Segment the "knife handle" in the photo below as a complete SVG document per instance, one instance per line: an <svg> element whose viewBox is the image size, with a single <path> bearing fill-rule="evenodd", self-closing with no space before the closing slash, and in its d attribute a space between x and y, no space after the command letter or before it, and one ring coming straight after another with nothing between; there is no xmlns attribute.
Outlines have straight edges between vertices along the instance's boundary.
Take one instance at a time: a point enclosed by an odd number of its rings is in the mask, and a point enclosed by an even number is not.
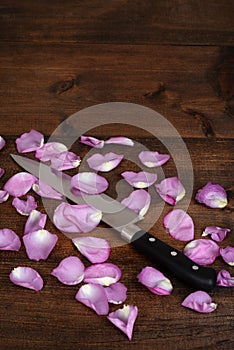
<svg viewBox="0 0 234 350"><path fill-rule="evenodd" d="M150 234L142 230L136 233L133 237L131 243L136 249L142 253L151 260L167 270L194 289L199 290L209 291L213 289L216 284L216 271L212 268L201 266L197 264L183 254L183 253Z"/></svg>

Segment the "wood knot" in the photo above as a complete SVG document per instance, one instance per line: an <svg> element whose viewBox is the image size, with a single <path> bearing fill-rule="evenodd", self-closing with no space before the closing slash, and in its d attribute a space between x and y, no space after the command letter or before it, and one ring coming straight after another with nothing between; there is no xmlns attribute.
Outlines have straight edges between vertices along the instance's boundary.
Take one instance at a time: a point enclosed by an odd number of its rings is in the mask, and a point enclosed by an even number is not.
<svg viewBox="0 0 234 350"><path fill-rule="evenodd" d="M158 96L161 92L165 91L165 86L163 82L158 82L154 90L153 88L153 91L150 91L144 94L144 97L151 99L152 99Z"/></svg>
<svg viewBox="0 0 234 350"><path fill-rule="evenodd" d="M71 77L66 80L62 80L55 83L50 86L50 92L55 93L59 95L64 93L69 90L77 86L78 84L78 77Z"/></svg>

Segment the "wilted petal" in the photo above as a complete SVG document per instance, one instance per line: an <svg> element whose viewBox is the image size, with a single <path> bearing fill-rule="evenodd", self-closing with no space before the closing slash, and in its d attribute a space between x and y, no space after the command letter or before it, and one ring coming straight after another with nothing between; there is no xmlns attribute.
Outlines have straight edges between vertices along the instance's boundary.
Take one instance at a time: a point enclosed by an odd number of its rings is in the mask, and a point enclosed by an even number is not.
<svg viewBox="0 0 234 350"><path fill-rule="evenodd" d="M142 151L138 156L141 162L146 166L150 168L160 166L164 164L170 159L170 155L166 154L161 154L156 151Z"/></svg>
<svg viewBox="0 0 234 350"><path fill-rule="evenodd" d="M37 208L37 204L35 200L31 195L27 195L27 200L22 200L16 197L12 202L13 207L14 206L18 213L19 213L22 215L28 216L31 212Z"/></svg>
<svg viewBox="0 0 234 350"><path fill-rule="evenodd" d="M20 137L16 139L16 146L19 153L25 153L33 151L35 151L39 148L43 146L44 142L44 136L39 132L33 129L30 132L22 134Z"/></svg>
<svg viewBox="0 0 234 350"><path fill-rule="evenodd" d="M51 186L44 182L37 179L36 180L32 187L33 191L39 195L40 196L46 198L48 198L60 200L64 199L64 196L60 193L51 187Z"/></svg>
<svg viewBox="0 0 234 350"><path fill-rule="evenodd" d="M102 213L97 209L89 205L71 205L67 203L61 203L55 210L53 218L53 221L56 227L62 231L69 233L89 232L95 228L99 223L102 217Z"/></svg>
<svg viewBox="0 0 234 350"><path fill-rule="evenodd" d="M218 184L213 184L215 183L208 182L203 188L199 189L196 195L195 199L200 203L202 203L211 208L222 208L226 206L227 204L227 196L226 192L223 187Z"/></svg>
<svg viewBox="0 0 234 350"><path fill-rule="evenodd" d="M4 147L6 143L4 138L1 136L0 137L0 150L4 148L2 147Z"/></svg>
<svg viewBox="0 0 234 350"><path fill-rule="evenodd" d="M232 287L234 287L234 276L232 277L229 272L225 270L221 270L221 272L220 270L217 276L217 286Z"/></svg>
<svg viewBox="0 0 234 350"><path fill-rule="evenodd" d="M192 293L185 298L181 305L201 313L207 313L212 312L217 308L217 304L213 303L211 297L206 292L202 291L197 291L193 293Z"/></svg>
<svg viewBox="0 0 234 350"><path fill-rule="evenodd" d="M82 285L76 295L76 299L80 302L94 310L98 315L107 315L109 310L109 307L107 298L104 287L100 285L94 284L84 284L86 285Z"/></svg>
<svg viewBox="0 0 234 350"><path fill-rule="evenodd" d="M65 151L58 154L51 158L51 165L50 165L52 168L57 170L60 171L71 169L78 167L80 164L81 160L79 156L72 152L66 151Z"/></svg>
<svg viewBox="0 0 234 350"><path fill-rule="evenodd" d="M39 159L44 162L51 160L54 157L60 153L68 150L66 146L64 144L57 142L50 142L46 143L40 148L36 150L35 157Z"/></svg>
<svg viewBox="0 0 234 350"><path fill-rule="evenodd" d="M106 286L108 286L114 283L118 282L118 281L121 277L121 271L118 266L115 265L111 263L101 263L103 264L98 264L92 265L86 268L85 271L84 282L89 283L100 284Z"/></svg>
<svg viewBox="0 0 234 350"><path fill-rule="evenodd" d="M85 193L90 194L99 194L103 192L107 189L109 185L107 180L103 177L97 174L90 172L81 172L71 178L71 185L75 188Z"/></svg>
<svg viewBox="0 0 234 350"><path fill-rule="evenodd" d="M64 284L69 285L75 285L79 283L83 280L84 274L84 266L82 262L78 257L74 256L70 256L68 257L63 259L56 268L52 271L51 275L55 276L58 280Z"/></svg>
<svg viewBox="0 0 234 350"><path fill-rule="evenodd" d="M110 246L107 240L105 239L94 237L77 237L72 240L75 245L82 255L84 255L90 262L95 263L100 263L104 262L109 258L110 252Z"/></svg>
<svg viewBox="0 0 234 350"><path fill-rule="evenodd" d="M138 281L148 288L152 293L159 295L168 295L172 293L173 287L170 280L164 276L161 272L154 268L149 266L143 268L141 272L138 275Z"/></svg>
<svg viewBox="0 0 234 350"><path fill-rule="evenodd" d="M187 244L184 249L184 254L196 263L201 265L205 265L212 264L215 260L220 254L220 250L218 245L213 241L208 239L196 239Z"/></svg>
<svg viewBox="0 0 234 350"><path fill-rule="evenodd" d="M5 171L3 168L0 168L0 178L4 175Z"/></svg>
<svg viewBox="0 0 234 350"><path fill-rule="evenodd" d="M180 209L175 209L171 211L164 217L163 221L164 227L168 230L170 235L174 238L181 241L188 241L193 239L194 237L194 224L192 219L184 210Z"/></svg>
<svg viewBox="0 0 234 350"><path fill-rule="evenodd" d="M104 144L104 141L102 140L100 140L94 137L88 136L81 136L79 142L95 148L103 148Z"/></svg>
<svg viewBox="0 0 234 350"><path fill-rule="evenodd" d="M121 174L124 179L131 185L136 188L144 188L148 187L154 183L157 179L157 174L146 172L141 171L141 172L125 171L127 172L125 172Z"/></svg>
<svg viewBox="0 0 234 350"><path fill-rule="evenodd" d="M107 318L118 328L128 336L129 340L131 340L133 331L134 324L138 314L138 310L137 306L125 305L124 306L124 307L113 312L109 314Z"/></svg>
<svg viewBox="0 0 234 350"><path fill-rule="evenodd" d="M47 217L47 215L40 212L36 210L33 210L30 214L25 224L24 233L25 234L27 234L31 232L37 231L44 228L46 223Z"/></svg>
<svg viewBox="0 0 234 350"><path fill-rule="evenodd" d="M43 287L43 281L41 277L37 271L29 267L23 267L19 266L19 267L13 269L10 274L10 280L15 284L26 288L31 289L38 291L42 289Z"/></svg>
<svg viewBox="0 0 234 350"><path fill-rule="evenodd" d="M42 229L34 232L31 232L23 236L23 239L27 254L29 258L30 259L38 261L42 259L43 260L47 259L47 258L55 246L58 239L57 235L53 234L52 235L49 231Z"/></svg>
<svg viewBox="0 0 234 350"><path fill-rule="evenodd" d="M126 137L121 137L121 136L119 137L112 137L105 141L105 144L119 144L129 146L134 146L134 142L130 139Z"/></svg>
<svg viewBox="0 0 234 350"><path fill-rule="evenodd" d="M0 190L0 203L2 203L6 201L7 201L7 200L9 197L9 193L8 192L4 190Z"/></svg>
<svg viewBox="0 0 234 350"><path fill-rule="evenodd" d="M231 231L230 229L226 228L226 229L224 228L212 226L207 226L209 227L206 227L202 235L203 236L211 235L211 238L216 241L219 242L223 241L227 234L227 233Z"/></svg>
<svg viewBox="0 0 234 350"><path fill-rule="evenodd" d="M149 208L151 200L151 197L149 193L143 189L139 189L141 190L136 190L132 192L129 196L122 200L121 203L123 204L137 213L141 216L143 217L145 215Z"/></svg>
<svg viewBox="0 0 234 350"><path fill-rule="evenodd" d="M6 228L0 230L0 250L8 250L19 251L21 244L20 240L16 233L10 229Z"/></svg>
<svg viewBox="0 0 234 350"><path fill-rule="evenodd" d="M98 153L93 155L89 158L87 160L89 167L95 170L100 171L107 172L113 169L118 166L119 162L120 163L124 156L123 155L119 155L111 152L109 153L104 154L106 155L98 154Z"/></svg>
<svg viewBox="0 0 234 350"><path fill-rule="evenodd" d="M36 181L38 181L36 177L26 172L21 172L14 175L6 182L4 186L4 190L8 192L10 196L19 197L25 195L31 188Z"/></svg>
<svg viewBox="0 0 234 350"><path fill-rule="evenodd" d="M220 254L225 262L231 266L234 266L234 247L228 246L224 248L221 248L220 250Z"/></svg>
<svg viewBox="0 0 234 350"><path fill-rule="evenodd" d="M119 282L115 283L110 285L111 286L105 287L105 290L108 300L109 303L117 304L121 304L122 303L126 300L127 296L126 294L127 290L127 287L123 284Z"/></svg>
<svg viewBox="0 0 234 350"><path fill-rule="evenodd" d="M166 202L171 205L174 205L179 201L185 196L185 189L184 187L177 177L173 177L169 178L166 178L162 180L160 184L156 184L155 186L158 193L162 199Z"/></svg>

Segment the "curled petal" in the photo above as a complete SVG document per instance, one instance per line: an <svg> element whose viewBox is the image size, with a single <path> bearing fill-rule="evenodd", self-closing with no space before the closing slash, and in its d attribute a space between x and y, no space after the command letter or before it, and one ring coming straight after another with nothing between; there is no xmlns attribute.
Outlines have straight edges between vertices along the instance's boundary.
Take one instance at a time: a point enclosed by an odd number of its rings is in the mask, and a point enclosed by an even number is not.
<svg viewBox="0 0 234 350"><path fill-rule="evenodd" d="M212 312L217 308L217 304L213 303L211 297L206 292L202 291L196 291L196 292L189 294L184 300L181 305L201 313L207 313Z"/></svg>
<svg viewBox="0 0 234 350"><path fill-rule="evenodd" d="M160 166L164 164L170 159L170 155L166 154L161 154L156 151L155 152L151 151L144 151L140 152L139 156L138 156L141 162L146 166L150 168Z"/></svg>
<svg viewBox="0 0 234 350"><path fill-rule="evenodd" d="M77 237L72 240L75 245L82 255L84 255L90 262L95 263L100 263L104 262L109 258L110 252L110 246L107 240L105 239L94 237Z"/></svg>
<svg viewBox="0 0 234 350"><path fill-rule="evenodd" d="M22 200L17 197L12 201L12 205L14 206L18 213L19 213L22 215L28 216L31 212L37 208L37 204L35 200L31 195L27 195L27 199L26 201Z"/></svg>
<svg viewBox="0 0 234 350"><path fill-rule="evenodd" d="M227 234L227 233L231 231L230 229L226 228L217 227L213 226L210 226L206 227L202 235L203 236L211 235L211 238L216 241L219 242L223 241Z"/></svg>
<svg viewBox="0 0 234 350"><path fill-rule="evenodd" d="M201 265L205 265L212 264L215 260L220 254L220 250L218 245L213 241L208 239L196 239L187 244L184 249L184 254L196 263Z"/></svg>
<svg viewBox="0 0 234 350"><path fill-rule="evenodd" d="M25 195L31 188L36 181L38 181L36 177L26 172L21 172L14 175L6 182L4 186L4 190L8 192L10 196L19 197Z"/></svg>
<svg viewBox="0 0 234 350"><path fill-rule="evenodd" d="M87 160L89 167L95 170L100 171L107 172L113 169L118 166L119 162L120 163L124 156L122 155L118 155L114 153L110 152L111 153L106 153L105 155L99 154L98 153L93 155L89 158Z"/></svg>
<svg viewBox="0 0 234 350"><path fill-rule="evenodd" d="M170 235L174 238L181 241L188 241L193 239L194 237L194 224L192 219L186 212L181 209L175 209L171 211L164 217L163 221L164 227L168 230Z"/></svg>
<svg viewBox="0 0 234 350"><path fill-rule="evenodd" d="M234 266L234 247L228 246L224 248L221 248L220 250L220 254L225 262L231 266Z"/></svg>
<svg viewBox="0 0 234 350"><path fill-rule="evenodd" d="M20 240L16 233L10 229L6 228L0 230L0 250L8 250L19 251L21 244Z"/></svg>
<svg viewBox="0 0 234 350"><path fill-rule="evenodd" d="M4 148L5 144L6 143L4 138L1 136L0 137L0 150Z"/></svg>
<svg viewBox="0 0 234 350"><path fill-rule="evenodd" d="M89 307L95 311L98 315L107 315L109 310L108 300L105 291L104 287L100 285L88 283L89 284L82 285L78 291L76 295L76 299L85 305Z"/></svg>
<svg viewBox="0 0 234 350"><path fill-rule="evenodd" d="M223 187L218 184L213 184L215 183L208 182L203 188L199 189L196 195L195 199L200 203L204 204L208 207L213 208L222 208L226 206L227 204L227 196L226 192Z"/></svg>
<svg viewBox="0 0 234 350"><path fill-rule="evenodd" d="M139 189L132 192L129 196L124 199L120 202L137 213L141 216L143 217L145 215L149 208L151 200L151 196L150 195L147 191L143 189Z"/></svg>
<svg viewBox="0 0 234 350"><path fill-rule="evenodd" d="M130 139L126 137L121 137L121 136L119 137L112 137L105 141L105 144L119 144L129 146L134 146L134 142Z"/></svg>
<svg viewBox="0 0 234 350"><path fill-rule="evenodd" d="M103 148L104 144L104 141L102 140L100 140L94 137L86 136L81 136L79 142L95 148Z"/></svg>
<svg viewBox="0 0 234 350"><path fill-rule="evenodd" d="M138 314L138 310L137 306L128 305L124 305L122 309L119 309L109 314L107 318L111 322L118 328L127 335L128 339L131 340L133 331L134 324Z"/></svg>
<svg viewBox="0 0 234 350"><path fill-rule="evenodd" d="M47 215L40 212L36 210L32 210L25 224L24 233L25 234L27 234L31 232L37 231L44 228L46 223L47 217Z"/></svg>
<svg viewBox="0 0 234 350"><path fill-rule="evenodd" d="M185 189L177 177L172 177L170 178L166 178L162 180L160 184L156 184L155 186L158 193L162 199L166 202L171 205L174 205L179 201L185 196Z"/></svg>
<svg viewBox="0 0 234 350"><path fill-rule="evenodd" d="M0 178L4 175L5 171L3 168L0 168Z"/></svg>
<svg viewBox="0 0 234 350"><path fill-rule="evenodd" d="M53 221L56 227L62 231L69 233L89 232L95 228L99 223L102 217L102 212L89 205L71 205L67 203L61 203L55 210L53 218Z"/></svg>
<svg viewBox="0 0 234 350"><path fill-rule="evenodd" d="M124 179L131 185L136 188L144 188L148 187L154 183L157 179L157 174L147 172L143 172L143 171L137 173L132 171L127 171L121 174Z"/></svg>
<svg viewBox="0 0 234 350"><path fill-rule="evenodd" d="M9 193L8 192L4 190L0 190L0 203L2 203L6 201L7 201L7 200L9 197Z"/></svg>
<svg viewBox="0 0 234 350"><path fill-rule="evenodd" d="M18 267L13 269L10 274L10 279L14 284L30 289L37 291L41 290L43 287L43 282L42 278L37 271L29 267L24 267L20 266Z"/></svg>
<svg viewBox="0 0 234 350"><path fill-rule="evenodd" d="M80 164L81 160L79 156L72 152L66 151L65 151L58 154L51 158L51 166L52 168L57 170L60 171L71 169L78 167Z"/></svg>
<svg viewBox="0 0 234 350"><path fill-rule="evenodd" d="M86 268L85 271L84 282L89 283L100 284L104 286L108 286L114 283L118 282L121 277L121 271L118 266L115 265L111 263L101 263L103 264L98 264L92 265Z"/></svg>
<svg viewBox="0 0 234 350"><path fill-rule="evenodd" d="M142 269L142 270L137 277L138 277L138 281L148 288L152 293L159 295L168 295L172 293L173 287L170 280L164 276L161 272L154 268L149 266L146 267Z"/></svg>
<svg viewBox="0 0 234 350"><path fill-rule="evenodd" d="M54 157L60 153L68 150L66 146L64 144L57 142L49 142L45 144L40 148L36 150L35 157L39 159L44 162L51 160Z"/></svg>
<svg viewBox="0 0 234 350"><path fill-rule="evenodd" d="M35 151L39 148L43 146L44 142L44 136L39 132L33 129L30 132L22 134L20 137L16 139L16 146L19 153L25 153Z"/></svg>
<svg viewBox="0 0 234 350"><path fill-rule="evenodd" d="M81 172L71 178L71 185L75 188L87 194L99 194L105 191L108 187L108 181L103 177L94 173L90 172Z"/></svg>
<svg viewBox="0 0 234 350"><path fill-rule="evenodd" d="M232 277L229 272L225 270L221 270L221 272L220 270L217 276L217 286L232 287L234 287L234 276Z"/></svg>
<svg viewBox="0 0 234 350"><path fill-rule="evenodd" d="M122 303L126 300L127 296L126 294L127 290L126 286L123 284L119 282L115 283L110 285L111 286L105 287L105 290L108 300L109 303L117 304L121 304Z"/></svg>
<svg viewBox="0 0 234 350"><path fill-rule="evenodd" d="M52 234L46 230L42 229L34 232L31 232L23 236L23 239L27 254L29 258L30 259L38 261L42 259L43 260L47 259L47 258L55 246L58 239L57 235L53 234Z"/></svg>
<svg viewBox="0 0 234 350"><path fill-rule="evenodd" d="M35 183L34 183L32 187L33 191L39 195L40 196L46 198L56 199L60 200L64 199L64 196L60 193L51 187L51 186L44 182L37 179Z"/></svg>
<svg viewBox="0 0 234 350"><path fill-rule="evenodd" d="M84 274L84 266L80 259L78 257L74 256L70 256L62 260L56 268L52 271L51 275L55 276L60 282L66 285L75 285L79 283L83 280Z"/></svg>

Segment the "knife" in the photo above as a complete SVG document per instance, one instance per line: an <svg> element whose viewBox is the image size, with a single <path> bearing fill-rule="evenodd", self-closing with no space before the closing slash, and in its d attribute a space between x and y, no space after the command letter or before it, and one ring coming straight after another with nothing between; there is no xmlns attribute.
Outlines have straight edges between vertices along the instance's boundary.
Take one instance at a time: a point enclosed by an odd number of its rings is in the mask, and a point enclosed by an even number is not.
<svg viewBox="0 0 234 350"><path fill-rule="evenodd" d="M143 218L136 213L121 203L104 194L81 196L77 196L71 192L70 176L62 172L56 171L44 164L25 157L11 154L14 161L27 171L35 176L42 181L46 183L72 201L77 204L87 204L91 205L97 209L102 211L102 221L116 230L127 243L131 243L136 249L144 254L155 263L162 268L167 270L186 284L196 290L211 291L216 284L216 273L213 268L201 266L197 264L187 257L180 251L174 248L147 232L141 229L136 223Z"/></svg>

